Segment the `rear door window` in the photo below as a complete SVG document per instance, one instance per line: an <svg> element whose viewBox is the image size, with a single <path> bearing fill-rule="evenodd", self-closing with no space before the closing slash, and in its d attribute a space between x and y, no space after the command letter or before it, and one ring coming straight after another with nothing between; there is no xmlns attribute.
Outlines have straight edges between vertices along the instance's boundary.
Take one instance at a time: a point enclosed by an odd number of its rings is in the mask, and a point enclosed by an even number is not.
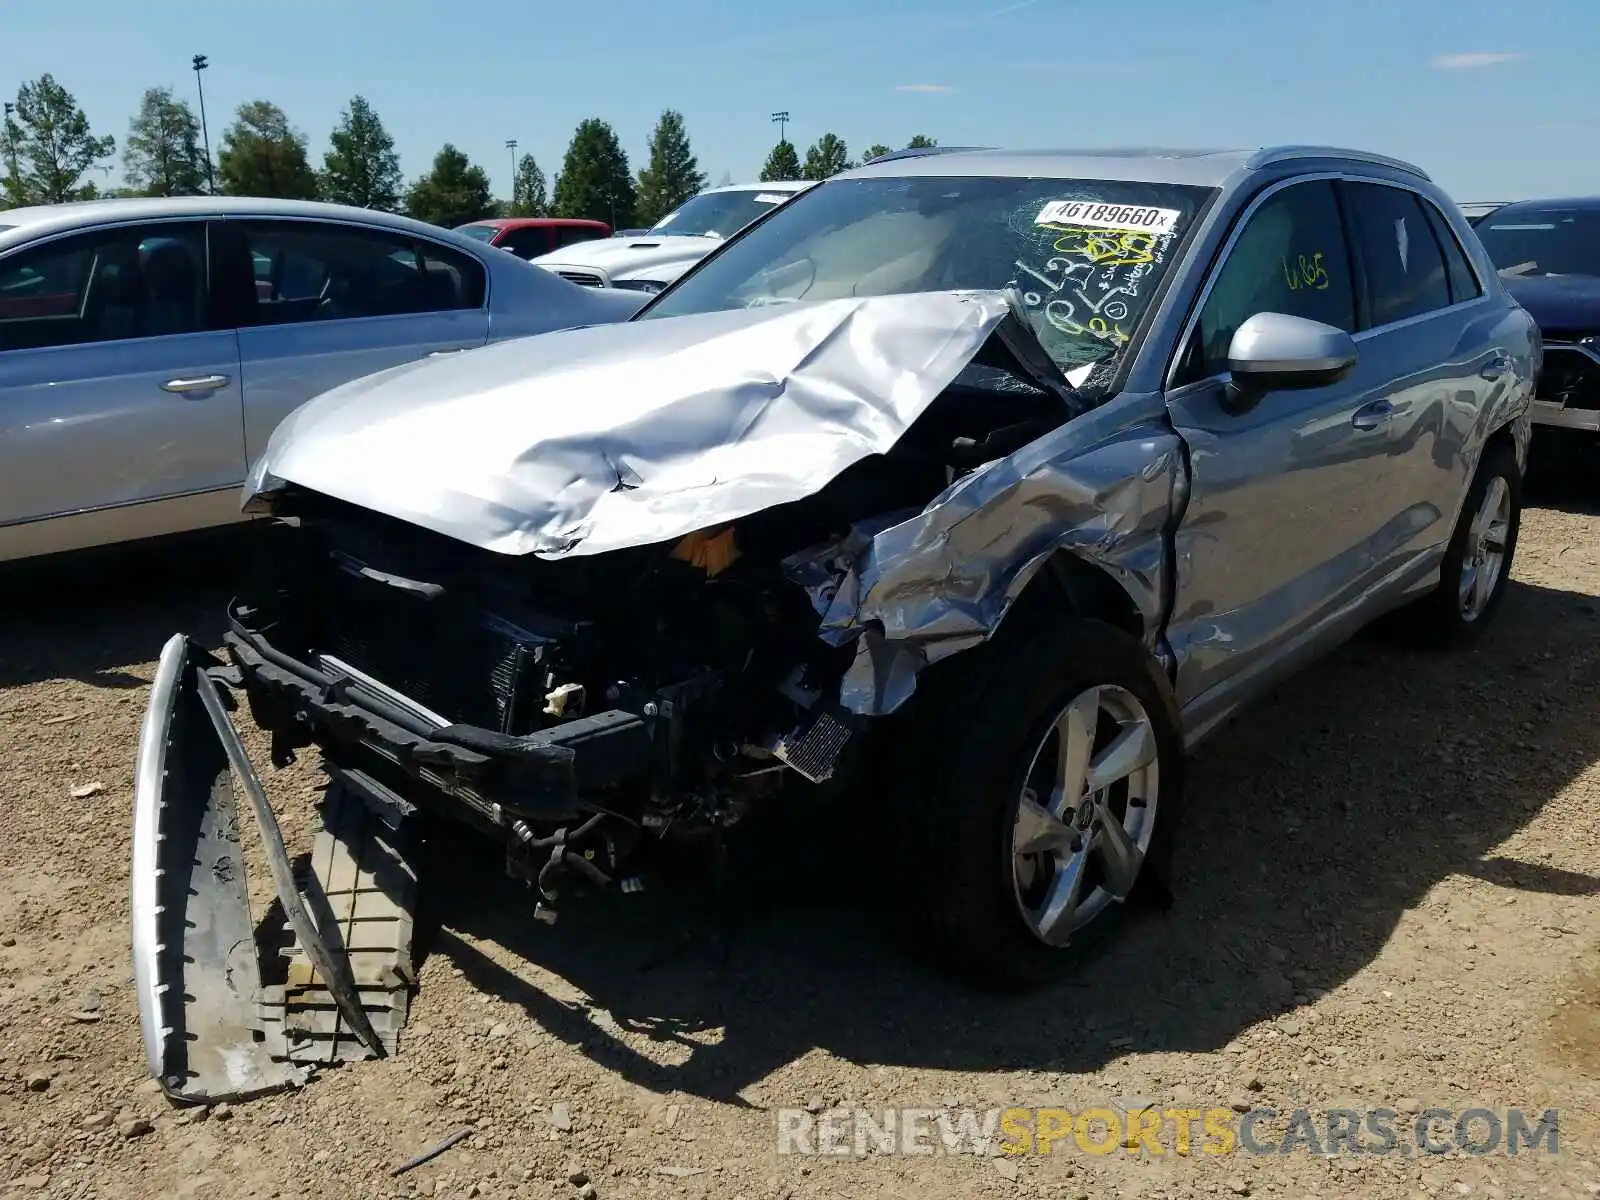
<svg viewBox="0 0 1600 1200"><path fill-rule="evenodd" d="M0 351L172 335L200 331L207 327L206 237L203 222L118 227L57 239L36 248L23 248L0 260Z"/></svg>
<svg viewBox="0 0 1600 1200"><path fill-rule="evenodd" d="M255 302L249 325L268 325L402 315L482 307L486 287L483 267L468 255L398 233L319 222L254 221L241 223L255 273Z"/></svg>
<svg viewBox="0 0 1600 1200"><path fill-rule="evenodd" d="M1424 199L1422 208L1443 253L1450 296L1452 303L1461 303L1483 295L1482 287L1463 248L1450 225L1436 206Z"/></svg>
<svg viewBox="0 0 1600 1200"><path fill-rule="evenodd" d="M1371 183L1347 183L1343 185L1352 227L1352 238L1363 267L1369 327L1379 327L1426 314L1450 306L1451 296L1443 255L1417 195L1407 188Z"/></svg>

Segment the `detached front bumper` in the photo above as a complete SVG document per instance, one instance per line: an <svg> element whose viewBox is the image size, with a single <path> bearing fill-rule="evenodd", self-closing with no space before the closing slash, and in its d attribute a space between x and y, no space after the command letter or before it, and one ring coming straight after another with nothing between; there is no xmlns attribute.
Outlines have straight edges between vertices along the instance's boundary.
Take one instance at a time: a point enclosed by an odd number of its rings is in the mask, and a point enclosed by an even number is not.
<svg viewBox="0 0 1600 1200"><path fill-rule="evenodd" d="M279 902L318 987L331 998L339 1021L377 1057L387 1052L354 982L335 918L314 922L299 891L274 815L229 715L228 670L181 634L169 639L162 652L144 721L136 770L132 880L132 945L136 987L149 1070L172 1098L199 1103L245 1098L299 1084L308 1072L286 1039L280 1009L267 1003L250 910L233 783L237 776L255 817Z"/></svg>
<svg viewBox="0 0 1600 1200"><path fill-rule="evenodd" d="M316 745L331 779L329 796L381 827L377 841L401 844L416 808L426 806L501 834L524 855L548 855L542 869L534 863L541 891L564 870L603 885L611 881L576 843L602 816L584 797L622 782L638 783L669 761L676 743L674 720L690 697L663 693L633 711L613 709L520 737L444 721L346 664L302 662L275 649L236 612L224 641L227 664L177 634L163 648L143 724L136 770L132 886L133 960L149 1071L174 1099L203 1103L244 1098L300 1084L314 1064L392 1053L404 1014L412 971L409 942L415 874L402 861L386 883L347 853L330 873L346 883L329 884L316 846L309 878L297 881L265 791L230 715L240 694L255 724L270 734L273 766L287 765L301 746ZM251 810L293 945L286 980L267 979L250 910L235 784ZM397 933L374 954L373 908ZM325 798L318 848L339 835ZM371 854L374 836L353 831L344 844ZM344 937L360 928L363 943L347 946ZM558 831L542 838L529 824Z"/></svg>

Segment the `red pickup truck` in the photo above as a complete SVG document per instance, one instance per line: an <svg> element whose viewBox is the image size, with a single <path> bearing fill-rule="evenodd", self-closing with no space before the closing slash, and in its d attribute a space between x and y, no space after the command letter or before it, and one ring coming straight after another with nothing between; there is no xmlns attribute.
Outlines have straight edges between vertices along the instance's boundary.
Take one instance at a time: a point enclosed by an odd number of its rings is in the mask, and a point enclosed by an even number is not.
<svg viewBox="0 0 1600 1200"><path fill-rule="evenodd" d="M457 227L457 231L509 251L522 258L531 258L579 242L608 238L612 231L608 224L598 220L538 217L534 218L502 218L481 220Z"/></svg>

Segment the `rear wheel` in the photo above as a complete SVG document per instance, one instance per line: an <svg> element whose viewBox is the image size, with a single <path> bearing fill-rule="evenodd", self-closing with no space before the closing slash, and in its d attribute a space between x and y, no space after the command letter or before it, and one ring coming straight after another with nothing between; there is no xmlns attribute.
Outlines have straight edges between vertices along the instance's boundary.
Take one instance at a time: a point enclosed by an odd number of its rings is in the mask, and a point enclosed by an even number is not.
<svg viewBox="0 0 1600 1200"><path fill-rule="evenodd" d="M1495 442L1484 452L1441 566L1441 580L1433 591L1400 613L1410 640L1427 648L1450 648L1472 642L1492 619L1504 597L1513 562L1522 511L1522 474L1511 446Z"/></svg>
<svg viewBox="0 0 1600 1200"><path fill-rule="evenodd" d="M942 965L985 984L1013 987L1042 983L1069 971L1108 937L1141 899L1165 895L1165 873L1183 789L1183 749L1175 705L1166 679L1138 641L1117 628L1097 621L1073 619L1038 639L983 647L922 696L908 750L913 767L899 783L898 821L911 846L908 894L922 945Z"/></svg>

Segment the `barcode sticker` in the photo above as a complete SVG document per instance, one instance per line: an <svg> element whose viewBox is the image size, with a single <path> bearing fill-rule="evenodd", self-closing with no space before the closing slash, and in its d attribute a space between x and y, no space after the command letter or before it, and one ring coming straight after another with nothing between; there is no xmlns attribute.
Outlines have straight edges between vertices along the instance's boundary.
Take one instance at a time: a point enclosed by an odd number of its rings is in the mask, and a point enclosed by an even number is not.
<svg viewBox="0 0 1600 1200"><path fill-rule="evenodd" d="M1181 215L1179 210L1153 207L1107 204L1088 201L1053 201L1045 204L1036 218L1036 224L1081 227L1164 235L1173 232Z"/></svg>

